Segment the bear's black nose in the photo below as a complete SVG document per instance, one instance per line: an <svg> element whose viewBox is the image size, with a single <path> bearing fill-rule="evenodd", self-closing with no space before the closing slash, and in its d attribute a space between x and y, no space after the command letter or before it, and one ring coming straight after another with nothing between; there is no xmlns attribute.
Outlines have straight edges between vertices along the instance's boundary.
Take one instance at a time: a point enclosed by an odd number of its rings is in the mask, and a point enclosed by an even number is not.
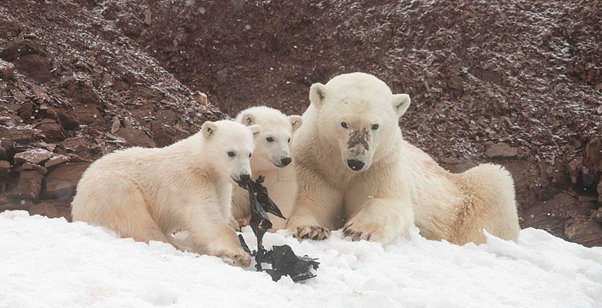
<svg viewBox="0 0 602 308"><path fill-rule="evenodd" d="M360 170L364 167L365 163L357 160L349 159L347 161L348 166L353 170L356 171Z"/></svg>
<svg viewBox="0 0 602 308"><path fill-rule="evenodd" d="M281 161L282 165L285 166L289 165L291 163L292 159L289 157L284 157L286 158L282 158Z"/></svg>
<svg viewBox="0 0 602 308"><path fill-rule="evenodd" d="M245 183L249 182L249 181L251 178L252 177L248 174L241 174L240 177L240 182Z"/></svg>

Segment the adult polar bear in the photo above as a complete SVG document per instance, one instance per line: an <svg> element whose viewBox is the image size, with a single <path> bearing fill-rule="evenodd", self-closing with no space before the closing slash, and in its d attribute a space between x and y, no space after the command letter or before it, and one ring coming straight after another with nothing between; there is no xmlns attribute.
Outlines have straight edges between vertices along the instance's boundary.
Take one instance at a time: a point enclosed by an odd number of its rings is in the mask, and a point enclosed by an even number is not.
<svg viewBox="0 0 602 308"><path fill-rule="evenodd" d="M485 241L483 229L503 239L516 240L519 232L513 180L503 167L489 164L481 165L460 174L449 173L432 160L430 156L403 140L397 121L410 105L410 97L406 94L393 94L386 84L374 76L362 72L336 76L325 85L316 82L310 89L311 104L303 115L303 126L297 131L293 144L299 189L296 206L287 226L289 232L300 238L323 239L330 235L330 229L343 227L344 234L355 240L365 239L388 244L398 235L408 237L408 229L415 224L427 239L445 240L458 244L469 242L481 243Z"/></svg>
<svg viewBox="0 0 602 308"><path fill-rule="evenodd" d="M122 237L130 237L147 244L150 240L167 242L177 247L191 247L195 252L212 255L232 260L235 264L247 267L250 263L250 256L242 249L235 231L229 224L231 217L232 180L246 183L251 179L250 160L254 145L253 135L258 136L262 129L257 125L247 127L237 122L224 120L215 122L205 122L198 133L164 148L131 148L109 154L96 161L86 170L77 186L77 192L72 203L73 220L86 222L92 225L101 226L117 231ZM170 235L179 230L187 231L189 235L185 242L178 242Z"/></svg>

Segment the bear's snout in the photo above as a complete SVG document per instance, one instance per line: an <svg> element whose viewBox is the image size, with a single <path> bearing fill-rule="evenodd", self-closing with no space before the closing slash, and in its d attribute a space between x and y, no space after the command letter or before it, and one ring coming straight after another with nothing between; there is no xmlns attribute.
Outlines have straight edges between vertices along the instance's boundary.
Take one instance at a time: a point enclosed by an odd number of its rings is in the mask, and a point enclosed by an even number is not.
<svg viewBox="0 0 602 308"><path fill-rule="evenodd" d="M293 160L289 157L285 157L281 159L282 166L284 167L289 165L292 161Z"/></svg>
<svg viewBox="0 0 602 308"><path fill-rule="evenodd" d="M347 162L347 164L352 170L357 171L361 170L364 166L365 164L364 162L352 159L348 159Z"/></svg>
<svg viewBox="0 0 602 308"><path fill-rule="evenodd" d="M251 177L249 174L241 174L239 177L239 181L237 182L244 183L248 183L250 181Z"/></svg>

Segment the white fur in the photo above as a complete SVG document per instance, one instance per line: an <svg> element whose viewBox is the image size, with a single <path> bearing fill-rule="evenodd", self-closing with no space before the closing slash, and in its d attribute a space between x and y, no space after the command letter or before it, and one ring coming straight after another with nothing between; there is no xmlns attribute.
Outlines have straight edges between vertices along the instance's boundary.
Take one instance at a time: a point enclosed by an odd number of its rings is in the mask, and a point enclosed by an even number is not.
<svg viewBox="0 0 602 308"><path fill-rule="evenodd" d="M294 133L302 124L301 116L287 116L275 109L263 106L249 108L240 112L236 118L237 122L247 125L259 124L262 128L262 132L255 140L255 151L250 163L254 181L260 174L265 177L264 185L267 189L270 197L276 204L287 219L292 213L297 191L297 185L293 160L288 166L283 166L282 159L287 158L292 158L289 145ZM240 226L247 224L250 218L249 192L235 185L233 193L233 204L232 211L234 218L239 221ZM286 228L286 221L271 214L268 214L273 224L273 230ZM274 141L269 142L268 137Z"/></svg>
<svg viewBox="0 0 602 308"><path fill-rule="evenodd" d="M72 219L115 230L123 237L131 237L138 241L147 242L151 240L167 242L178 246L171 234L178 230L187 231L194 250L199 253L208 254L231 259L239 265L249 266L250 256L241 248L235 232L228 224L231 219L232 180L239 180L242 174L251 174L249 162L254 147L253 132L258 136L261 130L257 125L249 128L232 121L204 122L200 132L165 148L131 148L109 154L96 161L86 170L78 184L77 192L72 203ZM229 151L236 153L235 158L228 155Z"/></svg>
<svg viewBox="0 0 602 308"><path fill-rule="evenodd" d="M299 190L294 212L287 227L295 236L319 239L328 238L331 229L344 227L344 234L355 240L368 239L387 244L399 235L407 237L409 228L415 223L426 237L432 239L444 239L459 245L470 241L479 243L484 240L483 229L505 239L517 240L519 230L512 178L507 171L497 165L481 165L461 174L451 174L436 164L431 157L403 140L397 119L406 112L411 100L407 94L393 94L384 82L371 75L359 73L336 76L325 85L315 83L310 90L311 104L303 115L304 124L296 135L293 145L295 156ZM368 148L349 139L360 130L366 131ZM356 171L352 170L348 160L364 163L363 167ZM378 130L369 129L378 123ZM344 121L347 128L341 126Z"/></svg>

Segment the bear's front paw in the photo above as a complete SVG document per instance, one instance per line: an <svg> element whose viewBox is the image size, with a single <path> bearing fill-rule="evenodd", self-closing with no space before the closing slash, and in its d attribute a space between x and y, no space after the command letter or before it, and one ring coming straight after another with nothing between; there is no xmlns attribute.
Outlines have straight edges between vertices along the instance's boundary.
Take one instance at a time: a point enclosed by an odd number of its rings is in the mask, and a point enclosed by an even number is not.
<svg viewBox="0 0 602 308"><path fill-rule="evenodd" d="M382 230L382 226L373 223L371 224L364 224L357 222L348 222L342 229L344 236L349 237L354 241L365 240L378 242L381 237Z"/></svg>
<svg viewBox="0 0 602 308"><path fill-rule="evenodd" d="M323 227L317 226L306 226L304 227L297 227L294 236L300 239L325 240L323 239L325 239L329 238L331 231L328 229Z"/></svg>
<svg viewBox="0 0 602 308"><path fill-rule="evenodd" d="M237 266L244 267L249 267L251 263L251 256L243 250L238 251L234 252L229 252L222 255L221 257L230 263Z"/></svg>

